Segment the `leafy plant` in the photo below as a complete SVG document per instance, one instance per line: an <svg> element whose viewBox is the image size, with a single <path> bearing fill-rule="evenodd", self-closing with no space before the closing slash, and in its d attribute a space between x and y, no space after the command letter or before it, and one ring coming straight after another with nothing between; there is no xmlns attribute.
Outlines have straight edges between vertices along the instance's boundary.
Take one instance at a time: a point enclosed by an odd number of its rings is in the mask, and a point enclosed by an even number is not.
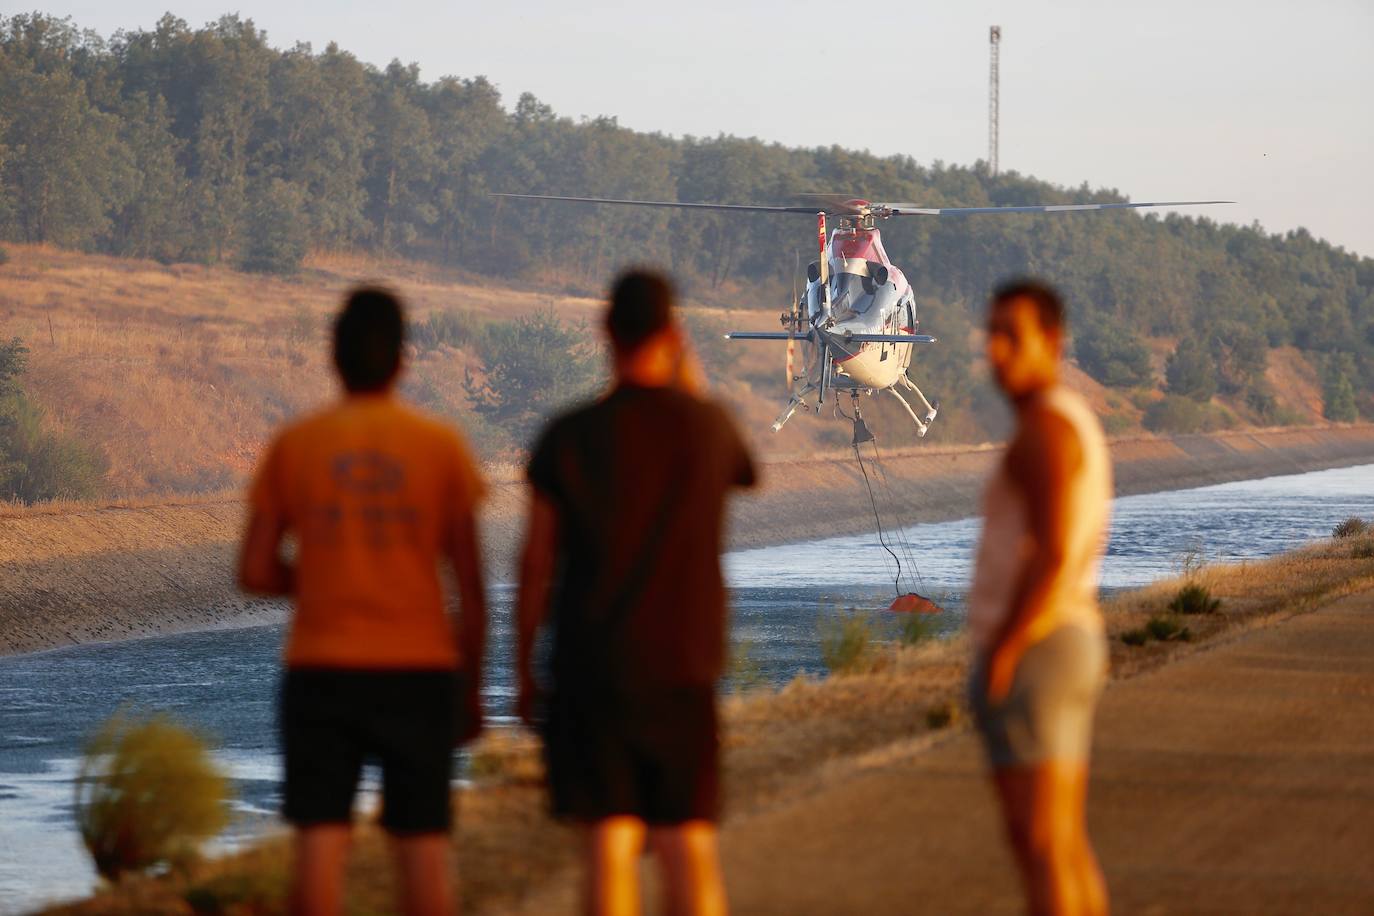
<svg viewBox="0 0 1374 916"><path fill-rule="evenodd" d="M1352 516L1343 520L1334 526L1331 533L1333 538L1342 539L1362 536L1372 530L1369 522L1357 516Z"/></svg>
<svg viewBox="0 0 1374 916"><path fill-rule="evenodd" d="M743 638L734 641L730 652L728 677L734 691L738 693L743 693L759 688L767 683L755 651L755 642L751 639Z"/></svg>
<svg viewBox="0 0 1374 916"><path fill-rule="evenodd" d="M1219 609L1221 604L1220 599L1213 598L1208 588L1198 583L1193 582L1184 585L1175 595L1168 605L1170 611L1179 614L1193 615L1214 613Z"/></svg>
<svg viewBox="0 0 1374 916"><path fill-rule="evenodd" d="M18 381L27 368L27 349L19 338L14 338L0 345L0 498L28 503L57 498L82 498L94 495L100 488L107 466L103 453L79 438L45 430L43 411L26 397Z"/></svg>
<svg viewBox="0 0 1374 916"><path fill-rule="evenodd" d="M75 812L80 835L99 873L108 880L117 880L122 873L140 871L162 865L183 867L195 858L201 843L219 832L227 821L227 781L212 762L202 740L161 715L138 721L119 714L111 718L88 744L75 785Z"/></svg>
<svg viewBox="0 0 1374 916"><path fill-rule="evenodd" d="M1144 628L1146 634L1152 639L1163 642L1168 641L1190 641L1192 635L1190 630L1179 622L1174 616L1158 615L1149 619Z"/></svg>
<svg viewBox="0 0 1374 916"><path fill-rule="evenodd" d="M935 619L930 615L922 613L907 613L902 616L898 635L900 643L907 646L914 646L934 638L939 633L939 627Z"/></svg>
<svg viewBox="0 0 1374 916"><path fill-rule="evenodd" d="M480 381L470 374L465 381L465 387L477 413L511 430L518 440L527 441L541 422L557 408L588 393L599 376L598 360L583 326L564 323L551 308L510 321L491 325L478 341L478 349L485 371Z"/></svg>
<svg viewBox="0 0 1374 916"><path fill-rule="evenodd" d="M1143 646L1148 642L1150 637L1148 631L1144 628L1138 628L1123 632L1121 636L1122 641L1127 645L1135 647Z"/></svg>
<svg viewBox="0 0 1374 916"><path fill-rule="evenodd" d="M835 617L822 620L820 627L820 645L822 660L830 674L845 674L862 673L872 669L877 640L874 627L867 618L851 610Z"/></svg>
<svg viewBox="0 0 1374 916"><path fill-rule="evenodd" d="M928 708L926 712L926 723L928 728L935 730L946 728L958 723L961 717L961 712L959 707L955 702L947 701Z"/></svg>
<svg viewBox="0 0 1374 916"><path fill-rule="evenodd" d="M1081 368L1100 383L1113 387L1130 387L1148 385L1151 380L1151 370L1148 351L1139 337L1129 326L1109 320L1098 319L1084 322L1074 336L1073 345L1075 357Z"/></svg>

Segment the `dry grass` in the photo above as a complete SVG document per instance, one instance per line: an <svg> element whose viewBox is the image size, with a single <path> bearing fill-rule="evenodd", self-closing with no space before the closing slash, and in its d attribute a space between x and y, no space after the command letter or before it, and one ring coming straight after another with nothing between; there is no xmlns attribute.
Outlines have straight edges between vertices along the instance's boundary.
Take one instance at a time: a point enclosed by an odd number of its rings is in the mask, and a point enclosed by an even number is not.
<svg viewBox="0 0 1374 916"><path fill-rule="evenodd" d="M475 322L510 318L544 308L595 328L599 300L502 283L440 266L340 252L314 253L296 278L272 278L219 267L172 265L69 252L47 246L9 245L10 261L0 267L0 337L20 336L32 350L27 385L55 429L76 434L106 451L110 463L105 492L119 496L211 492L240 484L274 426L327 400L332 394L324 331L342 292L359 281L380 281L396 287L410 304L413 317L422 321L435 312L458 312ZM777 436L765 432L785 399L781 352L777 346L740 344L730 369L714 382L760 450L774 456L841 450L848 444L848 427L828 418L797 417ZM414 352L408 385L431 408L455 417L475 430L478 448L493 458L501 446L481 441L481 424L472 423L462 381L475 356L466 348L440 347L429 353ZM772 329L773 309L688 302L689 311L740 329ZM1299 354L1287 351L1275 355L1280 391L1301 390L1306 403L1315 377ZM900 409L881 398L869 410L889 445L914 441ZM1070 366L1069 381L1101 408L1109 393ZM957 432L959 417L947 417L937 427L936 440ZM1130 422L1139 412L1129 407L1117 412Z"/></svg>
<svg viewBox="0 0 1374 916"><path fill-rule="evenodd" d="M330 399L334 390L327 361L326 326L344 291L359 281L384 282L400 290L418 321L437 311L458 311L475 322L509 318L552 307L563 319L595 326L600 304L596 299L499 284L438 266L336 253L315 253L297 278L272 278L219 267L172 265L69 252L47 246L11 245L9 263L0 266L0 338L21 337L30 349L30 368L25 383L54 429L72 433L102 448L111 462L105 492L118 496L211 492L241 484L270 432L283 421ZM470 415L462 381L475 356L466 348L442 347L430 352L413 351L407 385L428 407L466 422ZM751 428L764 430L783 397L782 385L755 393L746 382L731 378L729 397ZM829 431L829 424L797 424L784 440L761 440L762 445L804 451L814 448L816 431ZM776 347L743 347L737 369L741 377L774 366ZM737 314L746 327L760 316Z"/></svg>

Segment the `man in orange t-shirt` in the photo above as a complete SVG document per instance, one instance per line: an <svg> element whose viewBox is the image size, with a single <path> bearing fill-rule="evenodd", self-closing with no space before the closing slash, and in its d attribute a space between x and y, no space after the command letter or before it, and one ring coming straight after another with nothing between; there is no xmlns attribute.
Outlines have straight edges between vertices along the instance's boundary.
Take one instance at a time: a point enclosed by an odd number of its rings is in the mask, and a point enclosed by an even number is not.
<svg viewBox="0 0 1374 916"><path fill-rule="evenodd" d="M287 637L280 722L285 762L284 816L297 828L292 912L339 913L354 796L364 760L379 760L383 771L383 824L397 839L406 913L452 913L449 855L451 750L480 729L479 689L486 620L475 511L484 489L468 449L454 430L407 407L392 393L400 370L404 323L400 302L386 289L365 288L352 291L334 327L334 361L346 392L341 401L285 429L268 447L251 490L249 522L240 560L240 584L251 593L292 597L295 611ZM457 575L461 614L456 626L447 615L438 564L447 557ZM296 542L295 562L282 558L283 540L290 534Z"/></svg>

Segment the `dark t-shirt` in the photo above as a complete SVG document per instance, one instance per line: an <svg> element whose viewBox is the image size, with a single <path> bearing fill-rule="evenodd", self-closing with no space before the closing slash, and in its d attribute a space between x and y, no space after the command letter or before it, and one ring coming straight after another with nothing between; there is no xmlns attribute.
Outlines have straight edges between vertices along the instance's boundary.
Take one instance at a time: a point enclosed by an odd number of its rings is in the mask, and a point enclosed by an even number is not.
<svg viewBox="0 0 1374 916"><path fill-rule="evenodd" d="M625 690L665 686L712 685L722 670L726 624L725 593L719 559L727 491L755 484L753 459L730 419L719 406L674 389L621 386L604 399L553 420L533 449L528 470L529 482L555 505L559 519L559 558L552 601L554 637L552 671L557 689L598 688Z"/></svg>

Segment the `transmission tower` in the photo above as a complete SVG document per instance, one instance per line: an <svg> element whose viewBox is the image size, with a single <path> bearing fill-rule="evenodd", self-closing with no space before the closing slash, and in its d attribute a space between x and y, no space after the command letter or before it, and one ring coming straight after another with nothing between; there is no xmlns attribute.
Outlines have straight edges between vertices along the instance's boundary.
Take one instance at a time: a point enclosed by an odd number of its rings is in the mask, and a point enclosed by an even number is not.
<svg viewBox="0 0 1374 916"><path fill-rule="evenodd" d="M989 113L989 141L988 163L991 176L996 176L999 171L998 155L999 135L999 54L1001 32L999 26L994 25L990 27Z"/></svg>

